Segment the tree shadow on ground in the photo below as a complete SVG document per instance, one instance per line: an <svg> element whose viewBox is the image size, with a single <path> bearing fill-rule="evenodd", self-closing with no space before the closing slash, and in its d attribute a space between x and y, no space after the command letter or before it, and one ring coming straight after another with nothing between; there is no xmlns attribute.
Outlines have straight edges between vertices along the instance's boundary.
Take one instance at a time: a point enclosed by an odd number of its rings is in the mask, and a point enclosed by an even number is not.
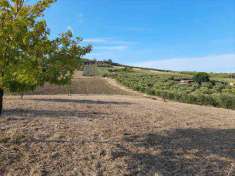
<svg viewBox="0 0 235 176"><path fill-rule="evenodd" d="M68 99L32 99L35 101L51 102L60 103L72 103L87 104L103 105L130 105L133 104L128 102L124 102L108 101L104 101L96 100L98 101L90 100L84 100Z"/></svg>
<svg viewBox="0 0 235 176"><path fill-rule="evenodd" d="M101 118L106 117L110 114L107 113L104 113L92 111L81 111L75 110L77 111L71 110L45 110L27 109L23 109L17 108L15 109L7 109L3 111L3 116L6 117L28 118Z"/></svg>
<svg viewBox="0 0 235 176"><path fill-rule="evenodd" d="M156 174L166 176L190 176L194 175L201 176L227 176L230 170L230 176L235 175L235 168L233 168L235 160L235 129L175 129L159 134L145 134L142 136L134 136L124 137L124 140L128 146L136 149L131 151L126 149L126 155L129 157L128 162L128 168L130 172L130 175L136 175L143 176L141 175L151 176Z"/></svg>

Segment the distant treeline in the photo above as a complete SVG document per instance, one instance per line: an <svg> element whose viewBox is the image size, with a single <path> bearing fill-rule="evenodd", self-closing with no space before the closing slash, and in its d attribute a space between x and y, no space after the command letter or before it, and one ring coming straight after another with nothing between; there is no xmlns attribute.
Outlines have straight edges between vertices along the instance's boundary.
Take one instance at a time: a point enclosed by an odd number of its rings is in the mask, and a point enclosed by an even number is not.
<svg viewBox="0 0 235 176"><path fill-rule="evenodd" d="M103 62L110 65L111 66L123 67L139 69L150 71L168 72L178 73L188 75L194 75L198 73L199 72L193 71L180 71L166 70L154 68L143 67L133 66L122 64L114 62L110 59L106 60L102 60L102 62ZM211 72L208 74L212 77L222 78L226 78L235 79L235 73L215 73ZM89 61L96 61L96 59L90 60L92 59L84 59L86 58L82 59L82 61L83 63Z"/></svg>

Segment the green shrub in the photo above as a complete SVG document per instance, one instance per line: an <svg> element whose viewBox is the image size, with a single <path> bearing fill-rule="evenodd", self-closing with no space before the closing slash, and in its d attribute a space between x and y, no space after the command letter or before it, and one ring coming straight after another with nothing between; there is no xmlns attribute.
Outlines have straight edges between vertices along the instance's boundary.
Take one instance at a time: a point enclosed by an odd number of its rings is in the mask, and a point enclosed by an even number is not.
<svg viewBox="0 0 235 176"><path fill-rule="evenodd" d="M231 109L235 109L235 95L225 94L220 94L216 96L217 98L218 103L219 107L221 107Z"/></svg>
<svg viewBox="0 0 235 176"><path fill-rule="evenodd" d="M155 95L161 97L165 99L169 99L181 102L188 103L203 105L211 105L211 106L235 109L235 88L229 86L226 82L218 81L208 81L209 77L205 79L201 79L202 82L199 84L195 82L191 84L182 85L178 83L178 79L182 78L179 76L172 78L171 75L161 74L158 75L154 74L150 74L134 71L126 72L120 71L114 71L113 73L109 73L108 76L115 74L115 76L111 76L124 85L132 89L146 93L150 95ZM196 76L201 75L207 77L207 74L198 73Z"/></svg>
<svg viewBox="0 0 235 176"><path fill-rule="evenodd" d="M149 88L146 89L146 93L149 95L155 95L156 94L154 89L149 87Z"/></svg>
<svg viewBox="0 0 235 176"><path fill-rule="evenodd" d="M209 82L210 80L209 75L208 74L203 72L201 72L197 73L197 74L193 76L193 80L199 84L203 83L204 82Z"/></svg>
<svg viewBox="0 0 235 176"><path fill-rule="evenodd" d="M227 87L226 86L224 83L220 82L216 82L213 88L215 90L218 92L220 92Z"/></svg>
<svg viewBox="0 0 235 176"><path fill-rule="evenodd" d="M209 89L213 88L214 85L213 82L204 82L200 85L203 87L205 87Z"/></svg>

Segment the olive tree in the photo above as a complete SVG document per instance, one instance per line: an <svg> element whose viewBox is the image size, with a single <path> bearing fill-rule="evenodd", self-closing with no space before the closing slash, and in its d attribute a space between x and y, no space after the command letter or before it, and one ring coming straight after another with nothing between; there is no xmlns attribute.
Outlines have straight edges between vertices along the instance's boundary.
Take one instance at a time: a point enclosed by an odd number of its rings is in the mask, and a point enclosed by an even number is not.
<svg viewBox="0 0 235 176"><path fill-rule="evenodd" d="M193 78L193 82L194 81L200 85L204 82L209 82L210 81L210 77L209 74L208 74L204 72L198 72L200 73L196 73L193 77L192 80Z"/></svg>
<svg viewBox="0 0 235 176"><path fill-rule="evenodd" d="M22 92L35 89L37 86L41 86L46 82L57 84L69 84L77 64L81 56L91 51L91 47L82 47L80 44L81 40L79 38L75 39L70 31L64 33L56 39L52 40L49 39L49 31L46 22L43 18L43 12L56 0L41 0L37 1L33 4L28 4L23 0L0 0L0 115L2 111L2 105L4 93L5 90L22 93Z"/></svg>

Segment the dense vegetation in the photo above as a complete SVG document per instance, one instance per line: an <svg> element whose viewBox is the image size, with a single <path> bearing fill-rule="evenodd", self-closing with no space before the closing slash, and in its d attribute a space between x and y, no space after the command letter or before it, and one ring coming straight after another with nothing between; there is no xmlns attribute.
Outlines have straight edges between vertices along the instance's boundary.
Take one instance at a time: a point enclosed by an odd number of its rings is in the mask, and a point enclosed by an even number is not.
<svg viewBox="0 0 235 176"><path fill-rule="evenodd" d="M78 37L74 37L71 31L65 32L53 40L49 36L49 30L45 19L43 19L44 12L49 6L55 2L55 0L38 0L33 3L26 2L25 0L0 0L0 116L2 111L2 106L4 91L8 91L22 94L26 91L33 90L47 82L60 85L70 85L73 74L78 67L82 56L91 51L91 46L84 46L80 45L81 39Z"/></svg>
<svg viewBox="0 0 235 176"><path fill-rule="evenodd" d="M194 74L189 73L163 72L158 72L152 73L148 71L138 70L133 69L129 68L122 68L120 69L106 69L106 71L103 70L103 76L111 77L117 80L124 85L135 90L152 95L160 96L165 99L169 99L181 102L203 105L211 105L216 107L220 107L232 109L235 109L235 87L230 86L228 82L215 79L210 79L208 74L204 73L200 73ZM186 80L186 82L183 81Z"/></svg>

